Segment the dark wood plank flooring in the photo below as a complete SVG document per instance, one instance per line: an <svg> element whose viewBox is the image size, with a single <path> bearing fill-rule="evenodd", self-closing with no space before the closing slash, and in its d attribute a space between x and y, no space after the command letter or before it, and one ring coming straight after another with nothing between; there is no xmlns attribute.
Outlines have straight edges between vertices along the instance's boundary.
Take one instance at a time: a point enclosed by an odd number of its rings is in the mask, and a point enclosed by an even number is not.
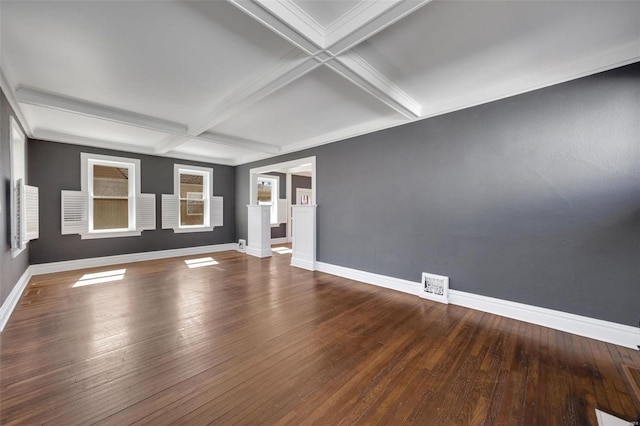
<svg viewBox="0 0 640 426"><path fill-rule="evenodd" d="M595 407L630 420L640 413L640 401L636 400L624 371L624 365L640 365L640 356L636 351L465 308L426 301L417 297L320 273L289 267L290 255L274 254L274 258L261 260L233 252L210 254L219 264L191 269L183 262L201 255L37 276L33 278L0 338L0 422L4 424L259 424L578 425L596 424ZM84 274L126 268L123 280L72 288Z"/></svg>

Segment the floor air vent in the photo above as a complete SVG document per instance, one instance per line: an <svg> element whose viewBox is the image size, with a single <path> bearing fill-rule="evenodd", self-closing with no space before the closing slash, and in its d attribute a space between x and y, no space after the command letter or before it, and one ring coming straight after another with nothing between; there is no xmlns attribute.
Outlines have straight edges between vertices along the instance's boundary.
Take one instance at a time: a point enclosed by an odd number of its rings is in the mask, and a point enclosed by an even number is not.
<svg viewBox="0 0 640 426"><path fill-rule="evenodd" d="M422 284L420 294L421 297L435 301L448 304L449 282L449 277L426 273L422 273Z"/></svg>

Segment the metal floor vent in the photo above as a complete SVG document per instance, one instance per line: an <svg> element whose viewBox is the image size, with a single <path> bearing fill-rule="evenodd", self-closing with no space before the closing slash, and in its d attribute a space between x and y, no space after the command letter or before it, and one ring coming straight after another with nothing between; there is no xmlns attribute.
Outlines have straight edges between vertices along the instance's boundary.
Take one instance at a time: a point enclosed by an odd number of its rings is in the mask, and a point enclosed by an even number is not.
<svg viewBox="0 0 640 426"><path fill-rule="evenodd" d="M449 277L426 273L422 273L422 284L420 294L421 297L431 300L443 303L448 304L449 282Z"/></svg>

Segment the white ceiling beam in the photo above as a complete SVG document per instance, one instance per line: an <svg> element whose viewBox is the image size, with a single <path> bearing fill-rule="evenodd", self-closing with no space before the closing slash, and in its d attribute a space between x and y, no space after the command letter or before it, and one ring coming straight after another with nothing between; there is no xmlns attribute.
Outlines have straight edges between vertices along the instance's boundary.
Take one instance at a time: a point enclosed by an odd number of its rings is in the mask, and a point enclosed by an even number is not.
<svg viewBox="0 0 640 426"><path fill-rule="evenodd" d="M321 65L320 63L307 55L293 50L283 57L274 68L263 73L255 80L231 93L214 106L206 116L188 126L189 134L198 135L210 129L214 126L228 119L243 109L299 78Z"/></svg>
<svg viewBox="0 0 640 426"><path fill-rule="evenodd" d="M384 103L409 118L419 118L422 106L362 58L351 51L337 57L333 55L343 52L409 14L431 0L401 0L378 2L363 1L346 14L337 20L325 30L312 20L293 2L266 0L254 0L253 2L239 1L241 5L258 4L262 6L259 18L255 13L251 15L265 24L266 16L277 17L277 25L283 25L304 39L310 39L323 32L321 47L332 46L327 50L315 52L313 59L317 62L322 63L365 90ZM223 105L205 122L208 127L189 128L190 133L197 133L211 128L242 109L245 105L237 104L235 109L229 109ZM264 24L275 32L280 32L281 28ZM249 93L256 88L248 88ZM219 117L215 121L212 116ZM282 72L277 70L276 75Z"/></svg>
<svg viewBox="0 0 640 426"><path fill-rule="evenodd" d="M142 151L142 153L165 154L174 148L190 139L197 139L209 142L215 142L226 145L272 154L279 152L278 146L237 138L225 138L221 135L211 135L205 137L189 134L185 125L118 109L46 92L31 88L19 88L16 93L16 98L20 102L41 107L59 110L79 115L106 120L168 134L169 136L154 148ZM131 151L131 146L120 147L125 150ZM54 133L50 135L60 138L60 134ZM41 130L38 137L44 137ZM91 139L81 138L89 143Z"/></svg>
<svg viewBox="0 0 640 426"><path fill-rule="evenodd" d="M36 106L68 112L89 117L101 119L164 133L175 134L186 134L187 128L185 125L137 113L90 102L83 100L64 96L43 91L38 89L22 87L16 90L16 97L19 102Z"/></svg>
<svg viewBox="0 0 640 426"><path fill-rule="evenodd" d="M79 136L44 130L40 130L36 129L34 134L33 139L39 139L51 142L58 142L114 150L150 155L157 155L152 147L148 147L130 144L119 143L98 139ZM229 159L197 155L175 153L166 156L183 159L220 164L225 165L235 165L235 162Z"/></svg>
<svg viewBox="0 0 640 426"><path fill-rule="evenodd" d="M204 132L197 137L198 140L205 141L209 141L217 144L221 144L249 150L273 154L278 154L280 151L280 147L235 136L222 134L215 132Z"/></svg>
<svg viewBox="0 0 640 426"><path fill-rule="evenodd" d="M326 63L327 66L368 92L381 101L402 114L408 118L415 118L420 117L422 108L421 104L416 101L362 58L353 52L348 52Z"/></svg>
<svg viewBox="0 0 640 426"><path fill-rule="evenodd" d="M269 5L270 1L258 0L228 0L228 2L235 6L265 26L305 52L312 55L322 48L324 43L324 37L321 35L316 35L316 29L306 25L300 17L294 18L290 9L281 4ZM278 12L295 20L295 25L285 20L277 14Z"/></svg>
<svg viewBox="0 0 640 426"><path fill-rule="evenodd" d="M197 136L189 136L171 135L153 147L153 153L163 155L171 151L190 140L196 140L239 148L269 154L278 154L280 151L280 147L273 145L230 135L226 135L212 132L204 132Z"/></svg>
<svg viewBox="0 0 640 426"><path fill-rule="evenodd" d="M292 1L253 0L272 15L278 18L280 22L294 30L298 35L310 41L316 47L323 48L325 44L325 29L312 18L302 9Z"/></svg>
<svg viewBox="0 0 640 426"><path fill-rule="evenodd" d="M363 2L359 5L359 9L347 14L329 27L325 36L325 49L335 56L342 53L374 35L399 20L410 14L431 1L432 0L394 0L396 1L372 2Z"/></svg>
<svg viewBox="0 0 640 426"><path fill-rule="evenodd" d="M170 136L156 145L155 150L158 154L164 154L187 142L190 138L195 138L208 131L216 125L228 119L245 108L267 96L275 91L299 78L322 64L304 53L300 53L296 48L289 52L269 71L261 73L258 78L232 92L215 105L205 116L189 125L187 131L188 136L181 137L175 136ZM258 142L253 142L258 151L272 153L273 146Z"/></svg>

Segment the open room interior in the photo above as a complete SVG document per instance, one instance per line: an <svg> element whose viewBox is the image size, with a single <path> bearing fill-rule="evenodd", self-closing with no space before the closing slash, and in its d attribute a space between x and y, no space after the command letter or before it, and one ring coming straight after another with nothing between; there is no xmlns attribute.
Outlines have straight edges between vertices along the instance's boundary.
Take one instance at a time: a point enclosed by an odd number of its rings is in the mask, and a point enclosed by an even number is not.
<svg viewBox="0 0 640 426"><path fill-rule="evenodd" d="M0 2L0 212L3 249L0 259L0 424L169 424L570 424L628 424L640 416L640 2L538 1L290 0L68 2L56 1Z"/></svg>

